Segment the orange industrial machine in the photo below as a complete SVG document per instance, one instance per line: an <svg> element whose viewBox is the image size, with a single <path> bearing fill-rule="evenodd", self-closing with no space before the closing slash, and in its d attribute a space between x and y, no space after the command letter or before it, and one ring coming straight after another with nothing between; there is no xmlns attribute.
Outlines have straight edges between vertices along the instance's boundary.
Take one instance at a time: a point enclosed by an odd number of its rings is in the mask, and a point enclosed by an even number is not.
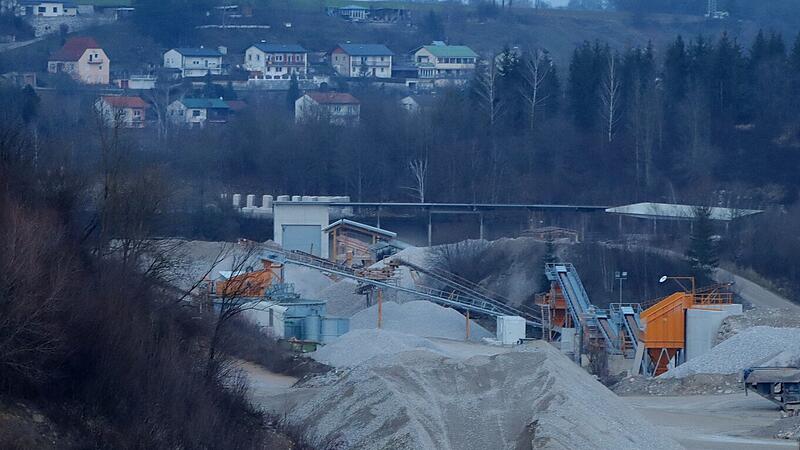
<svg viewBox="0 0 800 450"><path fill-rule="evenodd" d="M676 292L664 298L650 302L642 305L645 309L640 315L640 320L644 328L640 334L647 358L645 365L645 372L656 376L667 371L670 362L677 364L683 362L686 338L686 310L691 309L719 309L720 305L731 304L733 300L733 294L728 289L730 285L715 285L709 287L688 292Z"/></svg>
<svg viewBox="0 0 800 450"><path fill-rule="evenodd" d="M221 278L213 283L213 287L212 292L219 297L225 296L232 297L260 297L264 295L266 290L274 281L282 282L282 264L274 263L268 260L262 259L263 267L259 270L250 271L236 274L228 272L220 272Z"/></svg>

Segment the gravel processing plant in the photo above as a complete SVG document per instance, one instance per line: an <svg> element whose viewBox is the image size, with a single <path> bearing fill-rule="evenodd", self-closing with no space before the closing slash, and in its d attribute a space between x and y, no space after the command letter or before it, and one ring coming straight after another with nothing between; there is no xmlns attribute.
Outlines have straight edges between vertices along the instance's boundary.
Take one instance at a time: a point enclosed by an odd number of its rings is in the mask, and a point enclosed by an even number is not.
<svg viewBox="0 0 800 450"><path fill-rule="evenodd" d="M584 290L574 266L548 265L551 291L537 298L537 308L525 308L483 287L429 266L429 249L407 248L364 268L348 267L298 252L282 252L270 246L259 258L283 269L274 279L293 285L292 296L281 299L272 286L272 302L259 315L262 327L275 335L277 312L308 304L328 307L318 319L348 324L338 337L330 335L307 356L332 368L329 372L299 380L290 388L285 377L246 367L254 387L253 400L288 424L303 430L309 443L320 449L560 449L783 448L800 437L800 426L794 418L782 418L793 413L789 389L779 396L758 395L756 383L745 396L741 378L744 370L760 366L792 367L800 364L800 307L776 312L766 307L741 311L726 286L680 290L656 301L596 308ZM524 325L522 333L505 346L496 334L497 323L517 314ZM279 339L300 342L302 334L290 335L287 327ZM514 246L512 240L503 240L502 247ZM313 316L301 323L315 323Z"/></svg>

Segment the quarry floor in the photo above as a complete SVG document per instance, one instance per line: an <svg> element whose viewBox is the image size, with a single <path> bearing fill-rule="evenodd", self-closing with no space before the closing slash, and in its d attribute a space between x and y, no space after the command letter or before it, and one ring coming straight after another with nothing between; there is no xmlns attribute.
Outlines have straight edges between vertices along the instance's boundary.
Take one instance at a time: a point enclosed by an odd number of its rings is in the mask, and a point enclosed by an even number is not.
<svg viewBox="0 0 800 450"><path fill-rule="evenodd" d="M799 449L800 444L794 441L750 437L753 431L770 425L780 418L780 412L772 403L756 395L745 396L741 391L735 394L668 397L646 396L622 397L652 423L665 428L671 436L688 449L728 450L741 449Z"/></svg>

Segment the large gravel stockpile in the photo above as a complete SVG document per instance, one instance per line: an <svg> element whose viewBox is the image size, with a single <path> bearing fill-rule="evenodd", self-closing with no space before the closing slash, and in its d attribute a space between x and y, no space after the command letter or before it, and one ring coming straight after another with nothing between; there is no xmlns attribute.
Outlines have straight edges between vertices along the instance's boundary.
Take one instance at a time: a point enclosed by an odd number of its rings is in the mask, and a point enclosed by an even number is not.
<svg viewBox="0 0 800 450"><path fill-rule="evenodd" d="M717 335L717 343L721 342L744 330L757 326L766 326L780 328L800 328L800 315L796 310L784 309L757 308L751 310L745 311L743 315L731 316L725 319L721 325Z"/></svg>
<svg viewBox="0 0 800 450"><path fill-rule="evenodd" d="M400 332L425 337L436 337L462 340L466 338L466 320L465 316L451 308L447 308L428 301L412 301L407 303L383 302L382 329ZM378 305L373 306L357 313L350 318L350 329L377 329ZM470 329L470 340L479 341L485 337L495 337L491 333L471 320Z"/></svg>
<svg viewBox="0 0 800 450"><path fill-rule="evenodd" d="M779 328L758 326L744 330L717 345L707 353L675 368L662 375L663 378L679 378L694 374L704 373L713 374L733 374L741 372L744 368L763 365L767 362L779 356L786 361L792 359L791 352L800 355L800 328Z"/></svg>
<svg viewBox="0 0 800 450"><path fill-rule="evenodd" d="M325 364L340 368L357 366L377 356L388 355L406 351L423 349L441 354L445 353L428 339L401 333L386 330L368 329L361 329L348 332L332 343L325 346L310 355L314 359Z"/></svg>
<svg viewBox="0 0 800 450"><path fill-rule="evenodd" d="M336 383L322 388L312 397L301 402L287 414L290 422L302 427L313 444L329 443L345 449L577 449L676 449L681 447L659 429L649 424L627 404L547 343L531 343L527 351L512 352L491 356L478 356L465 360L451 359L426 350L417 350L375 358L371 363L355 367Z"/></svg>

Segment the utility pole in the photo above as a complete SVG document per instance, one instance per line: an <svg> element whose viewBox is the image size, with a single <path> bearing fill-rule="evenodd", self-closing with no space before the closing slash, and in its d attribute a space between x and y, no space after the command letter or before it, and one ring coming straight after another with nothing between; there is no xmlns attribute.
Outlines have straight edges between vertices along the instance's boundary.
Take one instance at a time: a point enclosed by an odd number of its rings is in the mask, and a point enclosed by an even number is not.
<svg viewBox="0 0 800 450"><path fill-rule="evenodd" d="M623 281L627 280L628 273L625 271L616 271L615 274L615 278L619 283L619 304L623 303Z"/></svg>

